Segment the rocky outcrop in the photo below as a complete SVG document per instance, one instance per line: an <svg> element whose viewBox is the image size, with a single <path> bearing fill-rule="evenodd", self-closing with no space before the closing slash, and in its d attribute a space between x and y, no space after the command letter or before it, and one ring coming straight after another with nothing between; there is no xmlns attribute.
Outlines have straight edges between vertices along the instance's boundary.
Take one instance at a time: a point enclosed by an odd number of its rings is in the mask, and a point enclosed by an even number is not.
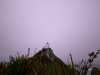
<svg viewBox="0 0 100 75"><path fill-rule="evenodd" d="M100 75L100 71L97 67L93 67L93 69L91 71L91 75Z"/></svg>
<svg viewBox="0 0 100 75"><path fill-rule="evenodd" d="M53 50L49 47L49 43L47 43L46 46L43 47L42 50L41 50L37 53L34 55L34 57L38 55L42 56L46 55L44 56L48 57L48 59L51 59L53 61L56 56L55 55L53 52Z"/></svg>
<svg viewBox="0 0 100 75"><path fill-rule="evenodd" d="M44 48L43 47L41 56L46 55L49 59L53 60L55 57L55 56L52 49L50 48Z"/></svg>

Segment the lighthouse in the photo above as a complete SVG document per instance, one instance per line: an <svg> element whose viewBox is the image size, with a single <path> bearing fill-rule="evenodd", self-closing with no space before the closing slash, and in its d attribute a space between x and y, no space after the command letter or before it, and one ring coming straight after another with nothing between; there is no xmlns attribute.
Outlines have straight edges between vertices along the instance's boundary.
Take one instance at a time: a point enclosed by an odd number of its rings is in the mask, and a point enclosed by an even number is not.
<svg viewBox="0 0 100 75"><path fill-rule="evenodd" d="M49 48L49 43L47 41L46 47Z"/></svg>

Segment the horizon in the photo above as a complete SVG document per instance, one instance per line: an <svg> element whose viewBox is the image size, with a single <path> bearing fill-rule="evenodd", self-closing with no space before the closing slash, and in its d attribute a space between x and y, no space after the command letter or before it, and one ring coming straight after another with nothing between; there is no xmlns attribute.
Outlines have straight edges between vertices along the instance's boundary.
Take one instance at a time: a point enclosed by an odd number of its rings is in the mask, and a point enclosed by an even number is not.
<svg viewBox="0 0 100 75"><path fill-rule="evenodd" d="M100 69L100 65L98 64L95 65L95 64L89 68L88 71L91 71L93 67L98 67L96 68ZM48 41L46 44L46 46L42 47L44 48L50 48L49 45ZM69 61L70 60L71 60L69 57L69 59L67 63L66 63L61 59L57 56L57 57L67 65L68 65ZM31 56L28 57L31 58L32 57L40 51L42 51L42 49L37 52L34 52L34 55L30 57ZM8 61L4 60L5 61L0 61L1 62L9 62L9 59ZM29 47L28 50L30 56L30 48ZM18 52L20 55L28 55L26 54L22 54ZM73 64L78 64L79 62L75 63ZM48 47L47 47L47 43L48 43ZM55 53L54 55L56 56ZM14 55L13 57L15 57ZM71 61L69 62L71 63ZM51 49L52 51L52 48ZM9 54L9 56L10 56L10 55ZM11 54L11 56L12 56L12 55ZM73 59L73 58L72 57L72 59ZM73 60L73 62L74 62L74 61ZM80 60L80 62L81 62L81 61ZM92 62L92 64L93 64L93 63ZM77 68L76 67L76 69L77 69Z"/></svg>

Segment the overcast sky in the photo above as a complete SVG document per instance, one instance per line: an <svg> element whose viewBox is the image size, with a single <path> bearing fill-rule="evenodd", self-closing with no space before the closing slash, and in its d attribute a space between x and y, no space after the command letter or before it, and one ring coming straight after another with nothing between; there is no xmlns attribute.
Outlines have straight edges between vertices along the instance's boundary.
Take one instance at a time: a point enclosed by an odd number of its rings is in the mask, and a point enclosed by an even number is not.
<svg viewBox="0 0 100 75"><path fill-rule="evenodd" d="M74 61L77 62L81 61L81 59L85 59L88 58L88 53L93 51L96 52L97 52L98 49L100 49L100 0L0 0L0 61L7 60L11 54L13 56L17 54L17 51L21 53L22 54L27 54L27 51L29 47L31 49L30 54L30 56L33 56L34 54L35 49L37 48L37 52L43 48L46 44L48 42L54 53L54 54L60 58L65 62L67 62L67 57L71 51ZM97 59L95 59L95 63L100 63L100 56L99 54Z"/></svg>

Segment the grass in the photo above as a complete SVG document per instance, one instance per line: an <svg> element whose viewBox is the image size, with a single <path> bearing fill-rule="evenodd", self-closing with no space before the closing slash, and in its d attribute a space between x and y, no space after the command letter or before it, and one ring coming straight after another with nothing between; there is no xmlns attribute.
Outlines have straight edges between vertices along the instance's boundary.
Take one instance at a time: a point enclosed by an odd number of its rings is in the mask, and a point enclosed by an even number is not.
<svg viewBox="0 0 100 75"><path fill-rule="evenodd" d="M9 62L1 62L0 65L0 75L86 75L88 70L92 65L92 63L99 53L100 50L96 51L98 52L96 53L93 52L89 53L89 58L86 62L86 60L82 60L79 64L74 64L74 62L72 58L72 56L73 55L69 54L70 55L70 59L71 63L67 65L62 61L58 58L57 57L53 59L55 60L53 61L51 61L51 60L46 57L48 56L42 55L44 56L40 56L41 51L40 51L32 57L30 58L29 59L30 49L28 49L28 54L26 55L20 55L17 51L17 57L15 54L15 57L11 56L9 58ZM78 70L78 73L77 70L75 68L79 69ZM75 73L77 72L78 74Z"/></svg>

